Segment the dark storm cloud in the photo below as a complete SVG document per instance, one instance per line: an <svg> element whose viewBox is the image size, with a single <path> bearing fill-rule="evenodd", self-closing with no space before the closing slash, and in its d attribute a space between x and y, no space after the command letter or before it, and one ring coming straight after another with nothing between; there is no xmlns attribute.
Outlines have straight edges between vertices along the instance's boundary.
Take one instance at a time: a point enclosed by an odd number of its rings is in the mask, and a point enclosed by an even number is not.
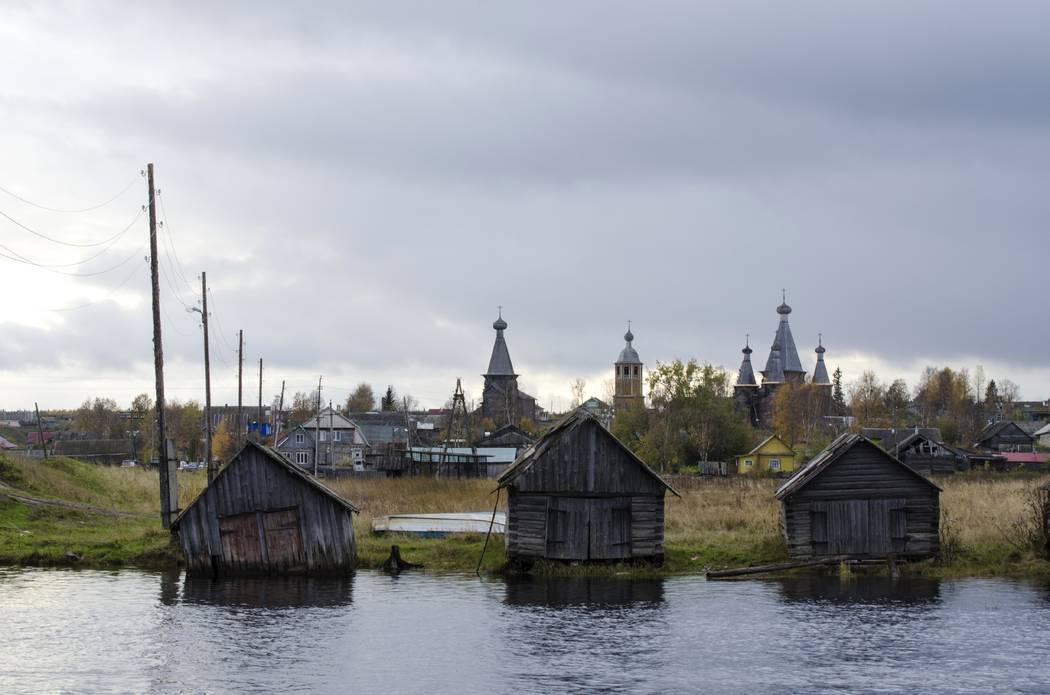
<svg viewBox="0 0 1050 695"><path fill-rule="evenodd" d="M818 331L825 333L829 362L848 352L863 352L893 363L973 358L1045 368L1050 328L1032 313L1031 298L1045 295L1048 137L1050 46L1043 36L1050 10L1035 2L964 8L950 3L847 4L805 3L594 3L551 5L335 3L292 8L282 3L153 6L129 12L111 6L88 17L57 17L50 31L100 45L111 35L157 35L158 66L128 65L127 74L80 93L53 85L17 105L89 130L120 158L156 157L175 230L197 244L183 250L187 266L208 268L229 333L243 326L254 347L281 366L309 371L350 364L366 378L442 378L479 373L486 362L496 304L505 305L515 365L570 375L599 372L616 357L626 319L633 319L644 360L697 356L735 368L745 332L762 358L775 329L781 288L786 286L799 348L809 366ZM115 309L59 329L84 340L83 359L102 366L133 358L84 334L93 325L125 330ZM62 361L62 355L32 331L19 333L2 358ZM191 362L199 350L192 322L182 321L187 336L172 335L171 354Z"/></svg>

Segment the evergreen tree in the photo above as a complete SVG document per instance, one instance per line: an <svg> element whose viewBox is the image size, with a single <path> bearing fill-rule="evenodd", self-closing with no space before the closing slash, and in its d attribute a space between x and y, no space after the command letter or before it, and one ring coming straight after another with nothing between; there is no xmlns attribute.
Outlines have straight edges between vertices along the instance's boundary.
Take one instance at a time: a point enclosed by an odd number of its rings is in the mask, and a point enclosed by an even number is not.
<svg viewBox="0 0 1050 695"><path fill-rule="evenodd" d="M991 379L988 384L985 392L984 401L986 409L993 410L997 408L999 401L998 387L994 379Z"/></svg>
<svg viewBox="0 0 1050 695"><path fill-rule="evenodd" d="M844 415L846 412L846 402L842 384L842 373L840 367L836 367L833 376L833 390L832 395L834 412L839 415Z"/></svg>
<svg viewBox="0 0 1050 695"><path fill-rule="evenodd" d="M381 399L381 411L386 412L390 412L398 410L398 401L396 393L392 386L388 386L385 394Z"/></svg>

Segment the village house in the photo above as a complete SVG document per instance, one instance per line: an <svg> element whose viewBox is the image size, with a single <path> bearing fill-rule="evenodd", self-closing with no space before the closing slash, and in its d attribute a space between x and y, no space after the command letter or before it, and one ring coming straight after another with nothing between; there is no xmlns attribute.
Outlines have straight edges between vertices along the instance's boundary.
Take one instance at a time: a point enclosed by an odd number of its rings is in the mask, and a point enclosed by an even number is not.
<svg viewBox="0 0 1050 695"><path fill-rule="evenodd" d="M796 470L796 454L792 448L778 436L774 434L768 437L747 453L736 457L737 473L745 474L770 473L774 474L791 473Z"/></svg>
<svg viewBox="0 0 1050 695"><path fill-rule="evenodd" d="M289 461L311 470L314 465L314 452L318 454L318 466L363 468L368 443L355 422L330 408L326 408L318 415L282 434L275 448Z"/></svg>
<svg viewBox="0 0 1050 695"><path fill-rule="evenodd" d="M861 434L916 471L925 475L933 473L946 474L969 470L971 466L971 455L960 448L951 446L943 442L939 428L915 428L862 428Z"/></svg>
<svg viewBox="0 0 1050 695"><path fill-rule="evenodd" d="M984 428L977 437L974 447L983 450L997 452L1034 452L1035 438L1022 429L1016 422L1008 421L999 421L991 424Z"/></svg>
<svg viewBox="0 0 1050 695"><path fill-rule="evenodd" d="M856 434L847 433L840 436L777 489L775 495L781 504L781 520L789 557L796 559L839 557L848 559L921 558L935 556L939 549L939 486L902 463L873 442Z"/></svg>
<svg viewBox="0 0 1050 695"><path fill-rule="evenodd" d="M619 441L586 410L578 409L565 417L514 462L498 479L498 488L507 490L507 531L505 537L508 560L513 563L526 563L540 559L580 561L643 559L660 563L664 553L664 496L667 491L677 494L665 481Z"/></svg>
<svg viewBox="0 0 1050 695"><path fill-rule="evenodd" d="M215 574L234 573L346 572L354 567L356 548L351 515L358 509L272 449L249 441L219 472L217 476L173 522L171 529L176 534L189 572Z"/></svg>

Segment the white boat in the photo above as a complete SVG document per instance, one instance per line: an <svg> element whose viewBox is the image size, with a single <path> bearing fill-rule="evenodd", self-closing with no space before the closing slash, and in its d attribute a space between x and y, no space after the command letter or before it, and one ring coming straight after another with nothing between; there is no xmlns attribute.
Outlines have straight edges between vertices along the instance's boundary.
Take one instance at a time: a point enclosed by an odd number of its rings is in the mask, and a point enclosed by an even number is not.
<svg viewBox="0 0 1050 695"><path fill-rule="evenodd" d="M493 520L493 512L466 512L460 513L413 514L390 515L373 520L372 529L374 533L403 533L431 537L438 537L453 533L488 533L491 521L492 534L504 534L506 529L506 512L497 512Z"/></svg>

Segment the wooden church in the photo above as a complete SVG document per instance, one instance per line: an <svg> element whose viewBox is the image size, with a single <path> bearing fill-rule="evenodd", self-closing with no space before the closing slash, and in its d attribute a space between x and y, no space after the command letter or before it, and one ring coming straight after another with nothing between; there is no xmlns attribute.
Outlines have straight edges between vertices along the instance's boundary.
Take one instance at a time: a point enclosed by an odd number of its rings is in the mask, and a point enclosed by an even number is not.
<svg viewBox="0 0 1050 695"><path fill-rule="evenodd" d="M605 561L643 559L656 562L663 561L664 499L666 491L678 495L668 484L608 431L592 414L581 408L568 415L517 459L498 479L499 488L508 491L507 531L505 537L508 561L514 564L524 564L541 559L573 561Z"/></svg>

